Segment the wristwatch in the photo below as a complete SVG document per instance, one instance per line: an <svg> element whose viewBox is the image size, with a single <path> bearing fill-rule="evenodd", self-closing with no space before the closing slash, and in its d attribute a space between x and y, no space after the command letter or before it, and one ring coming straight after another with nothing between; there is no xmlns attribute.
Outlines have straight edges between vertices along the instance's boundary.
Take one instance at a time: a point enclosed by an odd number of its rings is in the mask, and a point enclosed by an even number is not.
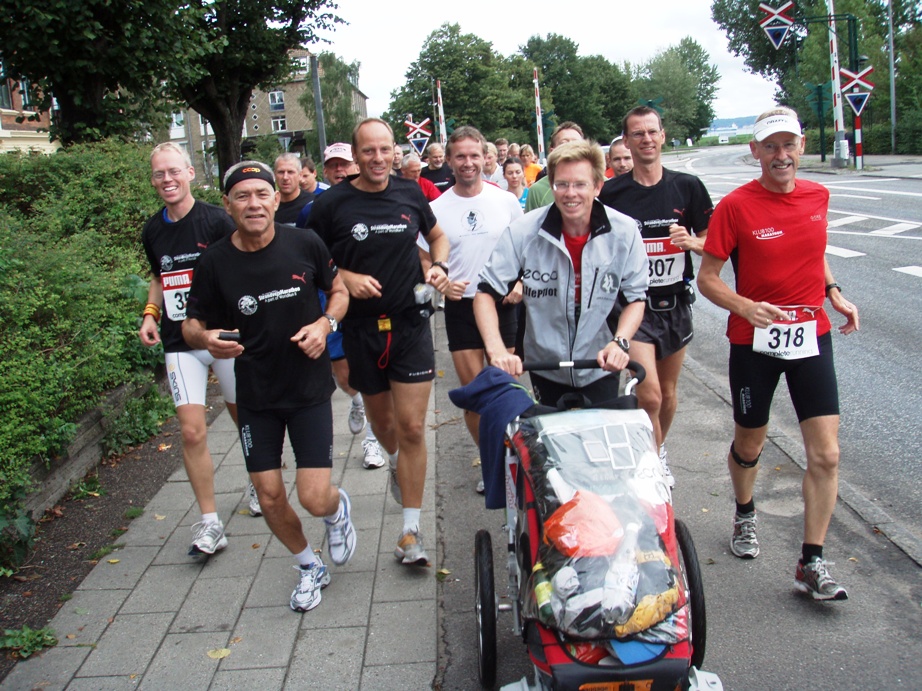
<svg viewBox="0 0 922 691"><path fill-rule="evenodd" d="M616 343L625 353L629 353L630 348L630 344L628 339L616 335L613 337L612 342Z"/></svg>
<svg viewBox="0 0 922 691"><path fill-rule="evenodd" d="M436 266L440 268L445 274L447 278L449 274L447 263L442 261L434 261L431 266Z"/></svg>
<svg viewBox="0 0 922 691"><path fill-rule="evenodd" d="M328 313L324 313L323 316L326 317L329 322L330 326L330 332L333 333L337 332L339 324L335 317Z"/></svg>

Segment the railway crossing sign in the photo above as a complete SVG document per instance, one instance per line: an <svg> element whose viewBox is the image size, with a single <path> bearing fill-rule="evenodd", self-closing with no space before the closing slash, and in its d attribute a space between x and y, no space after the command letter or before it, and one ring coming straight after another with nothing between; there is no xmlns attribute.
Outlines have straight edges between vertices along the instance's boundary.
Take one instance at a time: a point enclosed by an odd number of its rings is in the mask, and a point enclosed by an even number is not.
<svg viewBox="0 0 922 691"><path fill-rule="evenodd" d="M854 87L864 87L870 91L874 89L874 84L865 77L872 72L874 68L870 65L859 72L854 73L844 68L839 69L841 79L843 80L842 89L844 91Z"/></svg>
<svg viewBox="0 0 922 691"><path fill-rule="evenodd" d="M795 20L788 13L793 10L794 4L793 0L787 0L789 1L777 8L771 6L766 3L760 3L759 9L767 15L760 21L760 25L773 45L776 49L780 48Z"/></svg>
<svg viewBox="0 0 922 691"><path fill-rule="evenodd" d="M844 98L846 99L853 110L856 116L860 116L869 98L870 94L869 92L853 92L849 93L843 93Z"/></svg>

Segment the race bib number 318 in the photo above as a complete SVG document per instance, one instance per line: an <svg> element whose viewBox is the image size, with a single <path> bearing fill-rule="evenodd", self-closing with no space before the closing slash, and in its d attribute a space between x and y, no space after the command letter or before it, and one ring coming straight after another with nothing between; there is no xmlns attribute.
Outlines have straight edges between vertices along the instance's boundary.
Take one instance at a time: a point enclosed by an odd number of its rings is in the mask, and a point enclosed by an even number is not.
<svg viewBox="0 0 922 691"><path fill-rule="evenodd" d="M164 311L170 320L179 322L186 318L186 304L191 286L193 273L192 268L178 271L161 273L161 278L163 293L163 301Z"/></svg>
<svg viewBox="0 0 922 691"><path fill-rule="evenodd" d="M819 354L817 338L817 323L814 318L806 321L783 322L779 321L766 328L754 328L753 350L779 359L792 360L811 357Z"/></svg>

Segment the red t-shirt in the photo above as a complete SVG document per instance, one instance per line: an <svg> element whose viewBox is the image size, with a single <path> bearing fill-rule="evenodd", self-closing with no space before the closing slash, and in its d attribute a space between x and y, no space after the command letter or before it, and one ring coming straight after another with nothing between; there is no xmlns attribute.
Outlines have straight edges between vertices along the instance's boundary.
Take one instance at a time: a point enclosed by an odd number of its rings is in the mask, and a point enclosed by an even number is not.
<svg viewBox="0 0 922 691"><path fill-rule="evenodd" d="M564 232L562 235L574 266L575 274L575 301L578 306L581 301L581 256L584 248L589 238L589 233L578 237L571 237Z"/></svg>
<svg viewBox="0 0 922 691"><path fill-rule="evenodd" d="M716 207L710 221L703 251L722 260L731 259L736 277L736 293L757 302L764 301L779 307L799 306L820 307L816 314L818 336L827 333L832 326L822 306L825 301L825 274L824 257L827 240L827 219L829 192L823 185L805 180L797 180L795 190L785 194L767 191L756 179L725 196ZM754 327L742 317L730 313L727 334L731 344L752 345Z"/></svg>

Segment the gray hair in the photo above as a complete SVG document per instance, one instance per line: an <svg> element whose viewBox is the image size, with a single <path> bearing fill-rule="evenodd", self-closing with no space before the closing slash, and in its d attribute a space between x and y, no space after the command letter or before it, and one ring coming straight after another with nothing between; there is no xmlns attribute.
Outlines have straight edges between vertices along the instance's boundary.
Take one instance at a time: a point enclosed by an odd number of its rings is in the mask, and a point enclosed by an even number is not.
<svg viewBox="0 0 922 691"><path fill-rule="evenodd" d="M421 164L421 160L416 153L411 152L404 156L401 162L401 169L405 168L411 163L416 162Z"/></svg>
<svg viewBox="0 0 922 691"><path fill-rule="evenodd" d="M286 161L295 164L299 171L302 167L301 157L297 154L292 152L284 152L277 157L273 165L273 170L281 163Z"/></svg>

